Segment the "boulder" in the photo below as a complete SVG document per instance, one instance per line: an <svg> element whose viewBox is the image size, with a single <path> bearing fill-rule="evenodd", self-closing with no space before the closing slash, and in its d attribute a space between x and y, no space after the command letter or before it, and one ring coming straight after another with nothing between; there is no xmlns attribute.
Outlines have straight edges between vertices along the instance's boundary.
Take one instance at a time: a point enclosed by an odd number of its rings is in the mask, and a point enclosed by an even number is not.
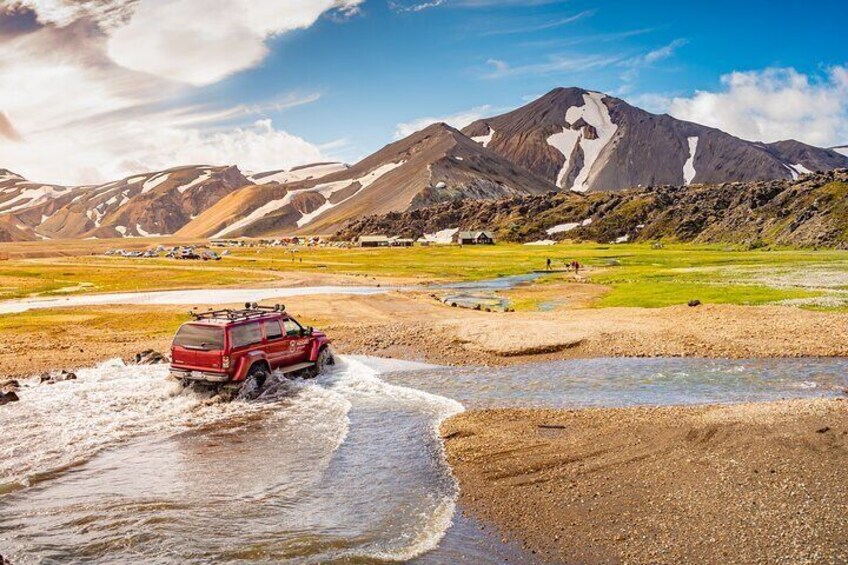
<svg viewBox="0 0 848 565"><path fill-rule="evenodd" d="M688 302L688 306L691 307L697 307L702 305L702 302L699 300L692 300Z"/></svg>
<svg viewBox="0 0 848 565"><path fill-rule="evenodd" d="M148 349L136 354L129 362L129 364L136 365L149 365L164 364L169 362L169 359L164 355L154 350Z"/></svg>
<svg viewBox="0 0 848 565"><path fill-rule="evenodd" d="M4 405L13 402L17 402L20 400L18 396L14 391L4 393L0 391L0 405ZM0 565L3 563L0 561Z"/></svg>
<svg viewBox="0 0 848 565"><path fill-rule="evenodd" d="M11 390L18 390L20 387L19 381L14 379L11 379L0 382L0 392Z"/></svg>
<svg viewBox="0 0 848 565"><path fill-rule="evenodd" d="M64 370L59 371L49 372L40 374L40 382L43 383L52 384L64 381L77 380L77 375L72 372Z"/></svg>

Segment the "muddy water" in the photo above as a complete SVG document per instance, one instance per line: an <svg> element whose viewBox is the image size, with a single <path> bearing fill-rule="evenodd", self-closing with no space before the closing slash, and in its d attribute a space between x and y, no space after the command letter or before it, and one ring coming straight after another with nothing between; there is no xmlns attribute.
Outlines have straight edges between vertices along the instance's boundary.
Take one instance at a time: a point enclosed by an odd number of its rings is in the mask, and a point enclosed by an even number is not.
<svg viewBox="0 0 848 565"><path fill-rule="evenodd" d="M623 358L592 359L558 361L501 368L443 368L437 371L412 371L388 375L384 377L391 382L455 399L468 408L541 406L546 407L600 407L751 402L822 396L843 396L848 388L848 359L829 358L732 360L687 358L652 358L645 359Z"/></svg>
<svg viewBox="0 0 848 565"><path fill-rule="evenodd" d="M80 380L22 388L22 402L0 408L0 552L16 563L209 563L213 562L372 563L403 560L418 563L516 563L530 560L472 519L455 512L457 487L445 463L436 428L440 420L467 407L620 405L755 400L840 394L848 384L848 361L823 359L738 361L609 359L556 362L498 369L438 367L351 357L329 374L313 381L276 380L257 402L221 404L168 382L164 367L127 367L117 361L79 372Z"/></svg>
<svg viewBox="0 0 848 565"><path fill-rule="evenodd" d="M80 373L80 380L23 389L21 403L0 412L4 441L1 476L8 493L0 499L0 548L15 563L94 561L104 563L149 562L365 562L410 559L436 547L453 516L456 486L442 457L435 426L443 418L463 409L456 401L385 383L367 366L352 359L331 374L311 382L282 381L254 403L209 404L202 396L173 387L161 367L129 368L116 363Z"/></svg>

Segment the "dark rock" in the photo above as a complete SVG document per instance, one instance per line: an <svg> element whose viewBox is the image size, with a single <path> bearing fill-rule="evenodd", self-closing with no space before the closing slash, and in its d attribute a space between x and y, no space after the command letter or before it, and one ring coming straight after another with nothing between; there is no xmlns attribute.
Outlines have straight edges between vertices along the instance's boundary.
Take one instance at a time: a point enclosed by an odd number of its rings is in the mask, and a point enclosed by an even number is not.
<svg viewBox="0 0 848 565"><path fill-rule="evenodd" d="M702 302L699 300L692 300L688 302L688 306L691 307L697 307L702 305Z"/></svg>
<svg viewBox="0 0 848 565"><path fill-rule="evenodd" d="M166 356L156 351L148 349L136 354L129 362L130 364L137 365L152 365L168 363L169 361Z"/></svg>
<svg viewBox="0 0 848 565"><path fill-rule="evenodd" d="M0 382L0 391L3 391L7 389L11 389L16 390L20 388L19 381L14 379L10 379L5 381Z"/></svg>
<svg viewBox="0 0 848 565"><path fill-rule="evenodd" d="M816 430L816 433L823 434L829 432L831 428L827 426L826 426Z"/></svg>
<svg viewBox="0 0 848 565"><path fill-rule="evenodd" d="M77 380L77 375L74 373L66 370L62 370L58 372L42 373L40 376L40 383L53 384L59 382L74 380Z"/></svg>
<svg viewBox="0 0 848 565"><path fill-rule="evenodd" d="M4 405L13 402L19 401L19 396L13 391L4 393L0 392L0 405Z"/></svg>
<svg viewBox="0 0 848 565"><path fill-rule="evenodd" d="M77 376L75 373L63 370L57 375L52 379L56 382L68 381L73 380L77 380Z"/></svg>

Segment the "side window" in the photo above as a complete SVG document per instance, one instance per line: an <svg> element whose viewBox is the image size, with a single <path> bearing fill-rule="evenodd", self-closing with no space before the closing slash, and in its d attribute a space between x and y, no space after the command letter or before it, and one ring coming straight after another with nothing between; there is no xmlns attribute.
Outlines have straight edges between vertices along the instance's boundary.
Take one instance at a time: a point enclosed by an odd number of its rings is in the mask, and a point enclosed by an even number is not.
<svg viewBox="0 0 848 565"><path fill-rule="evenodd" d="M294 336L298 336L301 334L302 328L296 321L289 319L284 321L286 335L290 337Z"/></svg>
<svg viewBox="0 0 848 565"><path fill-rule="evenodd" d="M271 340L275 340L281 338L283 334L279 321L275 320L265 322L265 329L266 339Z"/></svg>
<svg viewBox="0 0 848 565"><path fill-rule="evenodd" d="M239 348L248 346L262 342L262 335L259 323L252 323L239 326L236 326L231 329L231 340L233 348Z"/></svg>

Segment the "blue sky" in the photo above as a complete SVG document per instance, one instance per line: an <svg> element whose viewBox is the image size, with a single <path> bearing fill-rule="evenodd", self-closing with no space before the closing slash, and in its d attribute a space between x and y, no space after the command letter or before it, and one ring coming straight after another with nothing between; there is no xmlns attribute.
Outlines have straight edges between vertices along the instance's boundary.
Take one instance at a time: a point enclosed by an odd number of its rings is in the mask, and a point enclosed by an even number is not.
<svg viewBox="0 0 848 565"><path fill-rule="evenodd" d="M848 48L844 39L848 2L823 1L812 4L773 1L653 2L569 0L0 0L0 165L52 182L91 182L189 162L234 163L251 170L281 168L325 158L354 161L434 119L461 126L475 118L513 109L557 86L578 86L616 95L644 108L719 127L742 137L769 141L790 137L821 145L848 143Z"/></svg>
<svg viewBox="0 0 848 565"><path fill-rule="evenodd" d="M730 72L791 67L804 74L819 75L824 68L848 62L844 25L848 18L848 2L816 3L816 13L832 16L816 19L814 26L806 23L807 13L799 2L674 2L570 1L536 5L532 2L475 7L443 5L418 12L397 13L381 2L366 2L360 14L341 24L325 18L312 27L275 40L267 63L230 80L221 91L226 97L272 97L280 91L320 92L319 101L272 115L279 126L321 144L347 138L349 145L339 152L348 159L370 152L391 139L398 123L409 122L423 116L448 116L486 105L497 111L514 107L557 86L579 86L615 94L656 111L666 109L645 95L688 96L699 90L720 90L720 77ZM497 75L494 60L508 63L510 71ZM657 53L655 62L644 61L649 53Z"/></svg>

